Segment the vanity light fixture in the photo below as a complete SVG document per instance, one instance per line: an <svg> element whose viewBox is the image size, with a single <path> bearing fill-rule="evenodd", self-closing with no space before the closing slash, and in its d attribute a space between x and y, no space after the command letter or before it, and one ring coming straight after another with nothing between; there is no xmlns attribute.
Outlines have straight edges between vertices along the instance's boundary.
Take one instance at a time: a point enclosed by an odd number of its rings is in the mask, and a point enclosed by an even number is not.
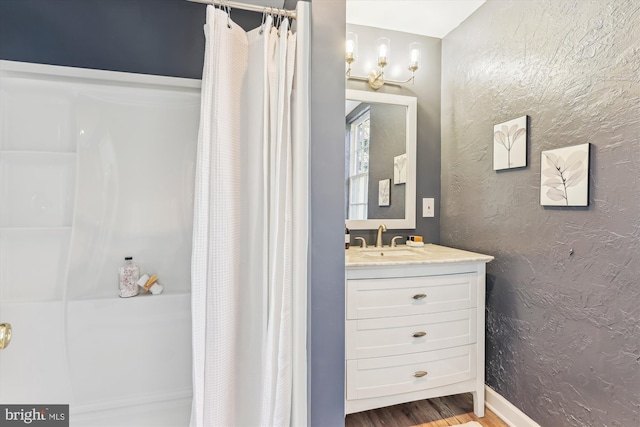
<svg viewBox="0 0 640 427"><path fill-rule="evenodd" d="M411 71L411 77L405 80L395 80L385 79L384 68L389 64L390 50L390 40L385 37L379 38L376 43L377 61L378 68L371 71L367 77L356 76L351 74L351 64L356 61L358 54L358 37L356 33L348 32L346 39L345 58L347 65L346 75L348 79L367 81L372 89L377 90L382 87L385 83L396 85L406 84L410 82L413 84L415 76L415 71L419 69L421 58L421 45L418 41L409 45L410 58L408 70Z"/></svg>

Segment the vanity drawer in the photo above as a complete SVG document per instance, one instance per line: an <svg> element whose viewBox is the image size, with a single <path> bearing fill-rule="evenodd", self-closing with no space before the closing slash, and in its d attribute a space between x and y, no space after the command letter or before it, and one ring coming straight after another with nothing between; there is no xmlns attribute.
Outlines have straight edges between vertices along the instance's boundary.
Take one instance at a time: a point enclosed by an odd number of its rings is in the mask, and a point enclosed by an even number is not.
<svg viewBox="0 0 640 427"><path fill-rule="evenodd" d="M346 359L379 357L406 354L440 349L476 343L477 308L447 312L389 318L350 320L346 321Z"/></svg>
<svg viewBox="0 0 640 427"><path fill-rule="evenodd" d="M447 275L395 278L367 279L353 279L347 280L347 319L359 319L414 315L441 312L471 308L476 306L477 281L477 273L465 273Z"/></svg>
<svg viewBox="0 0 640 427"><path fill-rule="evenodd" d="M347 361L346 387L348 400L371 398L418 391L447 385L475 378L476 374L476 345L469 345L446 349L405 355ZM427 372L423 377L415 376Z"/></svg>

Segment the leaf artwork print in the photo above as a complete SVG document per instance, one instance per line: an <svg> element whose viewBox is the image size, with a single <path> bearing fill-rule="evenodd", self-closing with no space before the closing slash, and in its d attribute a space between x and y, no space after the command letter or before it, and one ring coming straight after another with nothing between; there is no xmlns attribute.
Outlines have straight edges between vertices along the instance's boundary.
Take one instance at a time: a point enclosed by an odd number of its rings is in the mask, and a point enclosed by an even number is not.
<svg viewBox="0 0 640 427"><path fill-rule="evenodd" d="M379 194L378 196L379 206L390 206L390 179L379 180Z"/></svg>
<svg viewBox="0 0 640 427"><path fill-rule="evenodd" d="M399 156L394 157L394 184L402 184L406 183L407 177L407 156L408 155L404 154Z"/></svg>
<svg viewBox="0 0 640 427"><path fill-rule="evenodd" d="M527 116L523 116L516 119L511 120L494 126L494 170L506 169L526 166L526 136Z"/></svg>
<svg viewBox="0 0 640 427"><path fill-rule="evenodd" d="M589 143L576 146L542 152L541 167L541 204L546 205L575 206L586 206L588 201L588 165Z"/></svg>

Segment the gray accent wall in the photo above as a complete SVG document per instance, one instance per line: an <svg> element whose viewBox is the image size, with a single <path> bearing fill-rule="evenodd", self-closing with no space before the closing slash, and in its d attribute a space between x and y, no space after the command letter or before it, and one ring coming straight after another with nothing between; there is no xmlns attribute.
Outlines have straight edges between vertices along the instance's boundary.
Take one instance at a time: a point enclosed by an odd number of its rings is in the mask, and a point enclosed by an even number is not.
<svg viewBox="0 0 640 427"><path fill-rule="evenodd" d="M441 154L441 120L440 116L441 92L441 39L407 33L359 25L347 24L347 31L358 33L359 57L352 65L352 75L366 76L370 70L366 68L367 64L376 64L376 40L380 37L387 37L391 40L390 63L385 73L387 78L401 80L409 77L410 73L407 69L409 62L409 44L416 41L422 43L422 67L416 72L414 85L409 83L401 86L385 85L377 92L417 97L417 174L416 197L416 230L390 230L383 234L384 245L388 244L393 236L416 234L424 236L425 242L440 243L439 217ZM435 218L422 218L422 197L435 197ZM352 243L357 236L363 237L371 244L375 243L376 230L351 230ZM347 89L372 91L367 82L347 80ZM377 180L374 187L377 202ZM340 55L344 63L344 51Z"/></svg>
<svg viewBox="0 0 640 427"><path fill-rule="evenodd" d="M0 59L56 65L192 78L201 78L204 44L203 26L205 21L204 6L179 0L125 0L103 1L71 0L0 0ZM237 18L247 18L247 13L240 13Z"/></svg>
<svg viewBox="0 0 640 427"><path fill-rule="evenodd" d="M394 157L406 153L406 120L407 108L403 106L379 104L371 104L369 175L368 219L402 218L405 214L405 184L394 184ZM379 180L391 179L390 190L390 206L379 206Z"/></svg>
<svg viewBox="0 0 640 427"><path fill-rule="evenodd" d="M442 177L441 240L444 245L495 255L487 270L487 383L543 427L640 426L640 51L640 2L633 0L589 1L488 1L442 41ZM540 151L584 143L591 143L589 207L540 207ZM529 118L528 165L524 168L494 172L492 166L493 125L526 114Z"/></svg>
<svg viewBox="0 0 640 427"><path fill-rule="evenodd" d="M158 75L201 79L202 73L204 44L205 5L181 0L0 0L0 59L16 61ZM234 9L230 12L232 19L246 30L256 28L261 23L261 14ZM286 0L284 8L294 9L298 0Z"/></svg>
<svg viewBox="0 0 640 427"><path fill-rule="evenodd" d="M309 353L310 427L344 426L344 356L345 311L344 230L344 173L345 87L342 75L344 71L345 0L314 0L312 4L311 72L310 175L310 213L311 219L309 245L310 252L309 279Z"/></svg>

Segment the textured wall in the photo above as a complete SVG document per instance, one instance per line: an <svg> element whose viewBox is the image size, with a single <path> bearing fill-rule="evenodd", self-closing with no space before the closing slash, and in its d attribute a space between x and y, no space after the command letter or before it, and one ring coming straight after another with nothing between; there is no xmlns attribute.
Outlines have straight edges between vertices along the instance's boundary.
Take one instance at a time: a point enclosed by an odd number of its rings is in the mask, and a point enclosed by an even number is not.
<svg viewBox="0 0 640 427"><path fill-rule="evenodd" d="M571 0L535 1L489 1L443 40L442 130L442 196L441 239L444 244L494 255L496 259L488 265L487 352L487 383L544 427L589 426L640 426L640 3L634 0L594 1ZM588 142L591 146L590 192L588 208L546 208L539 205L540 151ZM492 125L525 114L531 116L528 167L496 173L492 169Z"/></svg>
<svg viewBox="0 0 640 427"><path fill-rule="evenodd" d="M416 41L422 43L422 66L416 73L414 85L408 84L400 86L386 85L377 92L417 97L417 141L416 230L388 230L383 239L386 245L394 235L422 234L427 242L440 243L440 234L438 220L439 216L441 139L440 130L441 120L440 111L441 39L365 26L347 24L347 31L358 33L359 56L353 67L352 75L366 76L376 61L375 41L380 37L388 37L391 41L390 64L386 73L387 78L396 79L406 79L411 75L407 69L409 60L409 44ZM433 197L436 201L436 218L422 218L422 197ZM365 237L369 243L374 243L377 230L353 230L351 234L352 240L357 236ZM350 80L346 83L348 89L372 91L366 82ZM375 189L377 194L377 182Z"/></svg>

